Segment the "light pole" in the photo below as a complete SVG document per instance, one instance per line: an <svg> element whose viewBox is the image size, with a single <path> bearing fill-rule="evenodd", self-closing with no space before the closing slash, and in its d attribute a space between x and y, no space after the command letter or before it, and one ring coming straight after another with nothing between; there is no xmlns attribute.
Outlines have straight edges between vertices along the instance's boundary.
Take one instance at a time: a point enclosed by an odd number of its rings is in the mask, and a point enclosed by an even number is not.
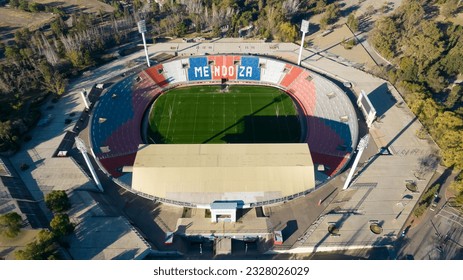
<svg viewBox="0 0 463 280"><path fill-rule="evenodd" d="M300 65L301 61L302 52L304 44L305 36L306 32L307 34L309 30L309 21L307 20L302 20L301 27L301 32L303 32L300 49L298 59L298 65Z"/></svg>
<svg viewBox="0 0 463 280"><path fill-rule="evenodd" d="M84 104L87 110L88 109L90 108L90 103L88 97L87 91L84 89L80 92L84 102Z"/></svg>
<svg viewBox="0 0 463 280"><path fill-rule="evenodd" d="M369 139L369 134L367 134L361 139L357 147L358 152L353 164L353 165L350 171L343 187L343 190L346 190L349 186L351 180L359 161L362 154L364 150L368 145Z"/></svg>
<svg viewBox="0 0 463 280"><path fill-rule="evenodd" d="M78 137L75 137L75 140L76 146L80 152L81 152L88 167L96 184L96 185L101 192L104 192L103 188L92 165L88 156L87 151L87 150L83 141L83 140Z"/></svg>
<svg viewBox="0 0 463 280"><path fill-rule="evenodd" d="M146 24L145 20L142 20L138 22L138 29L140 34L141 32L143 41L145 53L148 67L150 67L150 63L148 54L146 42L145 37L145 35L144 35L146 32L147 31Z"/></svg>

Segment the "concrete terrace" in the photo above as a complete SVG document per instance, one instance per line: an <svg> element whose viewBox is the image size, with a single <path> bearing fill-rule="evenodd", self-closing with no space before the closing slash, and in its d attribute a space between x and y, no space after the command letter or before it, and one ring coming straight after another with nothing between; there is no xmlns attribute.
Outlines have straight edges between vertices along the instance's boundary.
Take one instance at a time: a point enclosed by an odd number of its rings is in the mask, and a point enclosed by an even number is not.
<svg viewBox="0 0 463 280"><path fill-rule="evenodd" d="M136 229L132 227L124 217L116 217L108 215L105 212L93 198L89 192L76 190L70 194L70 201L72 205L69 215L71 220L76 226L74 233L69 238L69 252L73 259L82 260L102 260L117 259L121 260L132 259L142 259L149 253L151 248L145 240Z"/></svg>

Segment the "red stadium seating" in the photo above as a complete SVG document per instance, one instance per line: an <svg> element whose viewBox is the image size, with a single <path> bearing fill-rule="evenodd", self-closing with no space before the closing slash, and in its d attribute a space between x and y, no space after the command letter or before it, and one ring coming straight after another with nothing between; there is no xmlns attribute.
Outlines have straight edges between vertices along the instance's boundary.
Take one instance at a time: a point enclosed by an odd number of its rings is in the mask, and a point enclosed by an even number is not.
<svg viewBox="0 0 463 280"><path fill-rule="evenodd" d="M280 83L280 85L286 88L288 88L295 79L304 71L302 68L295 66L287 64L286 67L289 71L285 76Z"/></svg>
<svg viewBox="0 0 463 280"><path fill-rule="evenodd" d="M163 65L162 64L158 64L158 65L152 67L145 70L145 71L154 82L161 87L166 87L168 84L168 82L165 77L162 73L163 69Z"/></svg>

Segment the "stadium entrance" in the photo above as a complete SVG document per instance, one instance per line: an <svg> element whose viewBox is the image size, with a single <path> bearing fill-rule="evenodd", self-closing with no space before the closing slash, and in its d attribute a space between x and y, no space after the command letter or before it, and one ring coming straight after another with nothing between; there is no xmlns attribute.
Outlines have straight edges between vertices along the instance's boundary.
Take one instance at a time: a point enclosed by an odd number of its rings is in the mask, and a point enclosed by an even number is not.
<svg viewBox="0 0 463 280"><path fill-rule="evenodd" d="M215 202L210 205L211 212L211 222L215 223L218 222L236 222L236 211L239 205L235 202Z"/></svg>

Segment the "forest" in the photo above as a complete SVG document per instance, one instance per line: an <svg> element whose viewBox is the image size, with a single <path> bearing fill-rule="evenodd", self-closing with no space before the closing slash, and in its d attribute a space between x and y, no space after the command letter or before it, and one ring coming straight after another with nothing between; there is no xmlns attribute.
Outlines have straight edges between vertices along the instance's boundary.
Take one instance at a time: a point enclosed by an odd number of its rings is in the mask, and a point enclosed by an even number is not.
<svg viewBox="0 0 463 280"><path fill-rule="evenodd" d="M441 163L445 166L461 172L463 168L463 87L462 83L463 67L463 26L456 24L451 20L463 9L458 0L435 1L425 0L405 0L399 8L391 15L383 18L377 22L370 38L371 42L378 52L392 64L387 69L385 75L402 93L408 105L417 116L431 136L441 149ZM463 205L463 181L461 174L453 184L459 203ZM417 135L423 135L418 130Z"/></svg>

